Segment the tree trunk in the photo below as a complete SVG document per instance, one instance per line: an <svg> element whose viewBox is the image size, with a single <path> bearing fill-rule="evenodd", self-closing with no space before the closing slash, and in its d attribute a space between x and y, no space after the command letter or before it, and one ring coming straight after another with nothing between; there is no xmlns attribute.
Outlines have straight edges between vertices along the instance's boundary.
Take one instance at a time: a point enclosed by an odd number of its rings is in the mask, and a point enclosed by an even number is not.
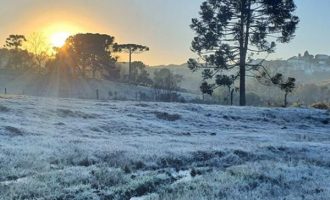
<svg viewBox="0 0 330 200"><path fill-rule="evenodd" d="M231 92L231 98L230 96L231 103L231 107L233 105L233 101L234 89L232 89Z"/></svg>
<svg viewBox="0 0 330 200"><path fill-rule="evenodd" d="M244 35L245 37L244 30L244 23L245 5L245 1L242 1L241 4L241 8L240 27L240 36L239 43L240 59L239 66L240 84L240 106L245 106L246 104L246 100L245 81L245 77L246 73L245 68L245 61L244 46L245 48L244 39Z"/></svg>
<svg viewBox="0 0 330 200"><path fill-rule="evenodd" d="M284 100L284 107L286 108L288 103L287 100L288 93L285 93Z"/></svg>
<svg viewBox="0 0 330 200"><path fill-rule="evenodd" d="M240 38L240 66L239 64L240 70L240 106L246 106L246 84L245 86L246 78L246 57L248 49L249 40L249 36L250 32L249 31L250 27L251 13L251 1L249 0L243 0L241 6L241 11Z"/></svg>
<svg viewBox="0 0 330 200"><path fill-rule="evenodd" d="M231 89L232 88L228 87L228 93L227 102L229 106L231 103Z"/></svg>
<svg viewBox="0 0 330 200"><path fill-rule="evenodd" d="M246 74L245 67L245 61L241 61L240 66L240 106L246 106L246 96L245 79Z"/></svg>

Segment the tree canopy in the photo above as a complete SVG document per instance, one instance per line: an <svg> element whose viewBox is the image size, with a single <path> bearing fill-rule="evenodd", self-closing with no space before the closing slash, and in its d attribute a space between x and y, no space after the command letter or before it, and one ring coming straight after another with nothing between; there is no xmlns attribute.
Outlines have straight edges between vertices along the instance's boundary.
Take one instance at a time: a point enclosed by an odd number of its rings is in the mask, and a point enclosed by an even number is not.
<svg viewBox="0 0 330 200"><path fill-rule="evenodd" d="M27 41L24 35L9 35L9 36L6 40L6 42L5 47L6 47L10 49L14 49L16 50L20 48L21 46L22 48L23 43Z"/></svg>
<svg viewBox="0 0 330 200"><path fill-rule="evenodd" d="M135 53L141 53L145 51L149 51L150 50L149 47L141 45L135 44L118 44L114 45L114 47L115 51L122 52L123 52L130 53L128 52Z"/></svg>
<svg viewBox="0 0 330 200"><path fill-rule="evenodd" d="M87 70L91 69L94 79L96 71L100 70L111 67L110 68L114 67L115 61L116 63L117 58L113 56L111 50L114 44L114 37L104 34L97 34L88 33L84 34L78 34L71 36L67 39L65 45L59 50L63 52L69 55L69 56L73 62L79 70L83 76L86 76Z"/></svg>

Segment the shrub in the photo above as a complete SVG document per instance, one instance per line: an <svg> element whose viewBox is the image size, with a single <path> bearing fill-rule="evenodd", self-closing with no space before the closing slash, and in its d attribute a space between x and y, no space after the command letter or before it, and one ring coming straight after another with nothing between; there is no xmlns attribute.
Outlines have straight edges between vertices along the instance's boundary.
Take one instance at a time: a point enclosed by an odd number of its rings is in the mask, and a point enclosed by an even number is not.
<svg viewBox="0 0 330 200"><path fill-rule="evenodd" d="M160 119L170 121L176 121L182 118L181 117L179 114L170 114L166 112L156 112L154 113L158 119Z"/></svg>
<svg viewBox="0 0 330 200"><path fill-rule="evenodd" d="M132 171L128 165L126 165L123 167L123 171L127 174L130 174Z"/></svg>
<svg viewBox="0 0 330 200"><path fill-rule="evenodd" d="M194 177L197 175L197 171L193 168L190 173L191 176Z"/></svg>
<svg viewBox="0 0 330 200"><path fill-rule="evenodd" d="M127 182L127 181L124 174L121 170L114 169L110 169L105 167L101 167L101 168L91 171L91 174L93 178L91 181L94 188L102 188L111 187L119 184L123 184Z"/></svg>
<svg viewBox="0 0 330 200"><path fill-rule="evenodd" d="M294 102L292 105L292 107L299 108L301 108L303 105L299 102Z"/></svg>
<svg viewBox="0 0 330 200"><path fill-rule="evenodd" d="M326 110L330 109L329 105L326 105L328 104L321 102L317 102L319 103L315 103L311 105L312 108Z"/></svg>

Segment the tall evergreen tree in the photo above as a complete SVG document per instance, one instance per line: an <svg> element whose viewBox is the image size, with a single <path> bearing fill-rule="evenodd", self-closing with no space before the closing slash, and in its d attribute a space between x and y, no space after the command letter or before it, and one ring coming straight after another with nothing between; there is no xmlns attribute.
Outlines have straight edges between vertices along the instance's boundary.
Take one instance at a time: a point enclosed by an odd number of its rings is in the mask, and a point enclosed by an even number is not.
<svg viewBox="0 0 330 200"><path fill-rule="evenodd" d="M125 52L129 54L129 82L133 81L132 80L132 54L136 54L151 50L149 48L149 47L141 45L135 44L118 44L114 45L114 50L118 52Z"/></svg>
<svg viewBox="0 0 330 200"><path fill-rule="evenodd" d="M207 0L201 5L200 18L193 18L191 26L196 35L192 43L192 51L198 54L200 60L192 59L188 60L189 68L195 71L199 69L204 69L204 74L208 74L203 79L212 79L219 74L226 74L230 73L235 76L238 76L240 80L240 106L246 105L246 91L245 84L247 71L253 70L259 67L261 63L254 63L250 62L253 54L269 53L273 53L277 42L282 43L286 43L293 39L296 28L299 22L299 18L293 14L296 8L296 6L293 0ZM212 84L208 85L211 89Z"/></svg>

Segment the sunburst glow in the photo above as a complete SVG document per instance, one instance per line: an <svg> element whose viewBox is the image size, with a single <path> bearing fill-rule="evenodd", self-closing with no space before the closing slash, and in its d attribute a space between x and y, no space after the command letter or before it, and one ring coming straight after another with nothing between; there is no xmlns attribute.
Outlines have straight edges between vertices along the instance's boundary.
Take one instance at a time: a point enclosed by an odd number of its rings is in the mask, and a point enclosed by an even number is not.
<svg viewBox="0 0 330 200"><path fill-rule="evenodd" d="M66 39L71 35L69 32L58 32L51 34L50 39L51 45L55 47L62 47L65 43Z"/></svg>

